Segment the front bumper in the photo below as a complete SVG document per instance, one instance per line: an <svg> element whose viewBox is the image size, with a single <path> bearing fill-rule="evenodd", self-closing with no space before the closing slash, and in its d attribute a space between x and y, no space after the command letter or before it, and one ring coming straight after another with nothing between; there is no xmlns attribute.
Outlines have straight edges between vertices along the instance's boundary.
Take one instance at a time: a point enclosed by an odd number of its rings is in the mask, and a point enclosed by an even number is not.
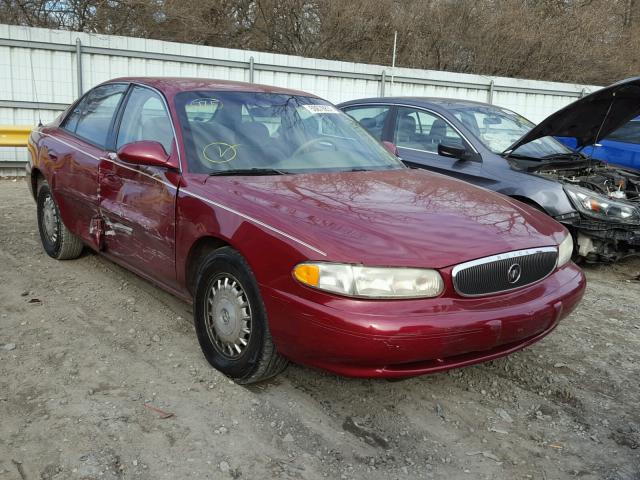
<svg viewBox="0 0 640 480"><path fill-rule="evenodd" d="M575 233L574 240L578 247L578 254L588 260L595 261L615 261L627 255L640 252L640 225L606 222L581 216L580 218L571 222L561 222Z"/></svg>
<svg viewBox="0 0 640 480"><path fill-rule="evenodd" d="M335 302L318 303L301 296L261 286L269 319L272 336L280 353L294 361L327 370L341 375L360 377L404 377L436 372L490 360L509 354L538 341L555 328L558 322L572 311L583 295L586 284L582 271L570 262L542 281L512 292L477 298L437 298L425 300L368 301L356 300L336 302L341 308L335 308Z"/></svg>
<svg viewBox="0 0 640 480"><path fill-rule="evenodd" d="M640 246L640 225L612 223L608 223L584 218L581 218L579 222L572 224L574 228L583 233L596 238L617 242L624 242L634 246Z"/></svg>

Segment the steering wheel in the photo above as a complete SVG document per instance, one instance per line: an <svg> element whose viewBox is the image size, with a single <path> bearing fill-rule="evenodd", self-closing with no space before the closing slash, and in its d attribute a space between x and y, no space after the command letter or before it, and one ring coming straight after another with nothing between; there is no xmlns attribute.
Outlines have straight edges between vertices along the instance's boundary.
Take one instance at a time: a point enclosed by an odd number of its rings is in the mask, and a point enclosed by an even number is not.
<svg viewBox="0 0 640 480"><path fill-rule="evenodd" d="M329 139L322 137L316 137L306 142L296 149L290 157L294 157L308 149L315 144L322 142L330 144L334 150L337 150L337 146L335 142Z"/></svg>

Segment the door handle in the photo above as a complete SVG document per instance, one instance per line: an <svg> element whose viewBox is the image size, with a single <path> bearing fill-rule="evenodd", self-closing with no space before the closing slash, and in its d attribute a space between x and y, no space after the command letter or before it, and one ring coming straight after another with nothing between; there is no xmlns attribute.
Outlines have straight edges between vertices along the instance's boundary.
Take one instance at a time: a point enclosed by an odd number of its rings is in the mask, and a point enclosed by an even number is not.
<svg viewBox="0 0 640 480"><path fill-rule="evenodd" d="M54 160L54 161L58 159L58 155L57 152L50 150L48 150L48 155L49 159Z"/></svg>

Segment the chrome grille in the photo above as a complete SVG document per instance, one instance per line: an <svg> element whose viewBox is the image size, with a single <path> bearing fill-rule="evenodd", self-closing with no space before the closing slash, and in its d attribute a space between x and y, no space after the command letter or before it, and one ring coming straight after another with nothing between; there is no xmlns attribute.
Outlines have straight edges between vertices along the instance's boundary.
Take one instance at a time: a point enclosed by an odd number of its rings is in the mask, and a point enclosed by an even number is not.
<svg viewBox="0 0 640 480"><path fill-rule="evenodd" d="M550 274L556 266L558 253L556 247L543 247L532 249L509 252L468 262L455 266L452 272L454 287L461 296L478 296L507 291L531 284L544 278Z"/></svg>

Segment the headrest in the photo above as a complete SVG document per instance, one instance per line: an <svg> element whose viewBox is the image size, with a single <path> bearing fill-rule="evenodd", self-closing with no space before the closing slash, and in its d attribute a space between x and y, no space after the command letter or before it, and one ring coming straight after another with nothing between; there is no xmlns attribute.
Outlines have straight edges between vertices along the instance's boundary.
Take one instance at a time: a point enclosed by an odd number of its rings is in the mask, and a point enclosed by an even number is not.
<svg viewBox="0 0 640 480"><path fill-rule="evenodd" d="M445 121L441 119L436 119L433 123L430 132L430 136L446 137L446 135L447 125Z"/></svg>

